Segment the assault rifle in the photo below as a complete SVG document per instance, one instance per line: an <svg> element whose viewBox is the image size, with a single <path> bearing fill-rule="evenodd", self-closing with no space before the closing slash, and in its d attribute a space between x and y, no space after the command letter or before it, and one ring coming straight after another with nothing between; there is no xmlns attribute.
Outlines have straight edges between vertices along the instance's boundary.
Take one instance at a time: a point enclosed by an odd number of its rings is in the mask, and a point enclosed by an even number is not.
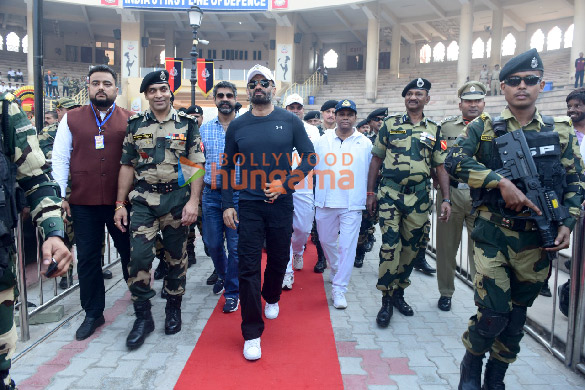
<svg viewBox="0 0 585 390"><path fill-rule="evenodd" d="M495 138L495 141L503 166L495 172L516 183L520 184L527 198L541 210L542 215L538 215L534 210L530 209L530 217L537 225L542 240L543 248L555 247L554 241L558 233L559 223L569 216L568 209L561 204L555 191L544 188L541 184L538 171L523 131L520 129Z"/></svg>

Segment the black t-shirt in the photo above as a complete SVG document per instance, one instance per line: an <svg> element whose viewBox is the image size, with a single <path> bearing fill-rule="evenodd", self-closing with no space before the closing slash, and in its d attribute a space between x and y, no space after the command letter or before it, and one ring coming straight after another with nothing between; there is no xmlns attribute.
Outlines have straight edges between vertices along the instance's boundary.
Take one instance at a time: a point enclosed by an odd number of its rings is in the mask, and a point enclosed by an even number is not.
<svg viewBox="0 0 585 390"><path fill-rule="evenodd" d="M240 189L240 200L267 200L264 192L265 184L277 180L281 180L287 192L285 196L290 196L294 191L294 185L303 179L314 166L316 161L313 144L308 137L302 122L297 116L281 108L275 107L272 113L266 116L255 116L248 112L233 120L227 130L222 168L229 176L230 180L225 180L226 184L222 191L223 209L233 208L232 189ZM302 178L296 171L291 174L292 148L296 148L301 160L297 170L302 172ZM236 162L241 166L241 186L233 186L234 167Z"/></svg>

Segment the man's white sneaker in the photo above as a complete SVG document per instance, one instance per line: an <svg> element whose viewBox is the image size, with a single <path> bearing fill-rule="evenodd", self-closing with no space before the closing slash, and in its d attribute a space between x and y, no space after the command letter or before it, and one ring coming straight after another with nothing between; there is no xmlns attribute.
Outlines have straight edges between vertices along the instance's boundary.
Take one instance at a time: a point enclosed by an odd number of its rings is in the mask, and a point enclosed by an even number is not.
<svg viewBox="0 0 585 390"><path fill-rule="evenodd" d="M282 287L283 290L291 290L294 282L294 274L292 273L286 273L283 280Z"/></svg>
<svg viewBox="0 0 585 390"><path fill-rule="evenodd" d="M264 311L266 319L275 319L278 317L279 311L279 307L278 302L273 304L271 304L267 302L265 306L265 311Z"/></svg>
<svg viewBox="0 0 585 390"><path fill-rule="evenodd" d="M244 349L243 351L245 359L250 360L257 360L261 358L261 351L260 338L250 340L246 340L244 345Z"/></svg>
<svg viewBox="0 0 585 390"><path fill-rule="evenodd" d="M333 306L337 309L343 309L347 308L347 303L344 292L339 291L332 291L333 302Z"/></svg>
<svg viewBox="0 0 585 390"><path fill-rule="evenodd" d="M303 268L303 255L301 254L294 254L293 257L293 268L296 270L302 270Z"/></svg>

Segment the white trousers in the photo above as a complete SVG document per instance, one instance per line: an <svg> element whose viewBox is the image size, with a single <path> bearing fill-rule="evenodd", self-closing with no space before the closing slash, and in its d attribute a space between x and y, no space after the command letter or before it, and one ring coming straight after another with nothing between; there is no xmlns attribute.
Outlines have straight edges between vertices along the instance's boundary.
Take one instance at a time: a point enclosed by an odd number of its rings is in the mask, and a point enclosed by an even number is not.
<svg viewBox="0 0 585 390"><path fill-rule="evenodd" d="M293 254L298 254L302 255L309 236L311 231L315 213L314 198L312 193L295 193L293 195L293 204L294 208L293 221L293 231L291 239L290 256L286 272L289 273L293 273L292 262Z"/></svg>
<svg viewBox="0 0 585 390"><path fill-rule="evenodd" d="M346 293L354 263L359 232L362 219L362 210L352 211L339 208L316 207L316 216L315 216L318 234L325 256L331 268L333 290Z"/></svg>

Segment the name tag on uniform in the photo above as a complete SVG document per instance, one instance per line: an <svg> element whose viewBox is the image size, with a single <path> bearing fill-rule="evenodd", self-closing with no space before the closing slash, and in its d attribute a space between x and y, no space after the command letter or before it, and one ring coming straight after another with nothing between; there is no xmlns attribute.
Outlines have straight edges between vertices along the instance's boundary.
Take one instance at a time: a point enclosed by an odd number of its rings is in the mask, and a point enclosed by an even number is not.
<svg viewBox="0 0 585 390"><path fill-rule="evenodd" d="M395 130L390 130L389 134L406 134L406 130L404 129L399 129Z"/></svg>
<svg viewBox="0 0 585 390"><path fill-rule="evenodd" d="M494 137L489 135L482 135L481 137L481 141L492 141Z"/></svg>
<svg viewBox="0 0 585 390"><path fill-rule="evenodd" d="M98 149L103 149L105 145L104 144L104 136L102 135L97 135L99 136L95 136L95 148Z"/></svg>
<svg viewBox="0 0 585 390"><path fill-rule="evenodd" d="M153 138L153 134L147 134L141 133L143 134L137 134L133 135L133 139L136 141L137 140L147 139L151 139Z"/></svg>

